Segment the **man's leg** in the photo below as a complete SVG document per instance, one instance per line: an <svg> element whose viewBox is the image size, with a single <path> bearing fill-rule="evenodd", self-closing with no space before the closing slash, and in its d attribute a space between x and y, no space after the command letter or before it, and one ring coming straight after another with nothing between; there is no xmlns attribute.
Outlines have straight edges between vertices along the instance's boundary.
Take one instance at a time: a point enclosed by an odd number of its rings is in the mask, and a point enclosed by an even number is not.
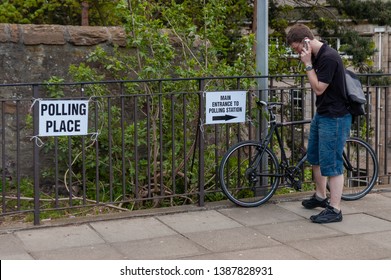
<svg viewBox="0 0 391 280"><path fill-rule="evenodd" d="M316 188L315 193L311 198L303 200L302 203L303 206L308 209L314 209L312 208L320 207L324 208L328 206L329 204L326 192L327 178L327 177L322 176L320 170L320 166L318 165L313 165L312 167L315 184Z"/></svg>
<svg viewBox="0 0 391 280"><path fill-rule="evenodd" d="M334 207L335 209L339 210L341 209L340 205L342 193L343 192L344 176L342 173L341 175L333 176L329 178L330 198L330 206Z"/></svg>
<svg viewBox="0 0 391 280"><path fill-rule="evenodd" d="M327 196L326 191L327 181L327 177L325 177L321 175L320 166L318 165L313 165L312 167L313 173L316 189L316 196L317 194L318 198L325 199Z"/></svg>

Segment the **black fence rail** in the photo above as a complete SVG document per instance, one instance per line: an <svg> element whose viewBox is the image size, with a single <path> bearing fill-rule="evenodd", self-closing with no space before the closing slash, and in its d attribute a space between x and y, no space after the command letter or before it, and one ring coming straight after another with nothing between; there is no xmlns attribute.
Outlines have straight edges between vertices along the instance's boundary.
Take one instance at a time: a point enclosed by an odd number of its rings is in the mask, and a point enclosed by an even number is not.
<svg viewBox="0 0 391 280"><path fill-rule="evenodd" d="M204 205L205 202L225 199L220 190L217 170L223 154L235 142L248 139L259 139L268 127L263 114L254 103L259 98L282 101L285 105L278 109L282 121L310 119L314 112L314 97L303 75L292 76L226 77L71 83L53 84L18 84L0 85L0 134L1 140L0 161L1 216L27 214L33 217L34 224L39 224L41 219L49 216L69 214L72 210L98 206L109 206L122 211L190 204ZM379 159L380 169L378 186L390 184L389 150L390 112L389 96L390 92L390 75L369 74L362 76L368 98L367 115L356 121L352 133L363 138L373 146ZM210 108L205 96L214 92L225 92L229 95L234 95L239 91L245 91L245 104L239 104L245 115L245 122L228 122L206 123L207 116L218 111ZM305 149L308 130L308 124L297 127L286 126L282 132L287 150L293 159ZM262 89L257 86L260 79L268 79L268 88ZM221 116L228 115L223 113L228 103L221 103Z"/></svg>

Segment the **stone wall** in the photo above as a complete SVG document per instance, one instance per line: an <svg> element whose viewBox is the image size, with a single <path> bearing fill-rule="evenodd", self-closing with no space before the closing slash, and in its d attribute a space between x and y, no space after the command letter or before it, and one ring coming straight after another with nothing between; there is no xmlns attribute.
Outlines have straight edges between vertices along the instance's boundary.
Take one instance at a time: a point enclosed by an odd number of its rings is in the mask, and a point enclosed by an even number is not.
<svg viewBox="0 0 391 280"><path fill-rule="evenodd" d="M124 46L126 42L126 38L124 29L120 27L101 27L79 26L37 25L0 24L0 82L3 84L43 82L52 76L58 76L67 79L67 75L69 65L78 63L85 60L87 54L93 50L98 45L106 49L111 49L115 45Z"/></svg>
<svg viewBox="0 0 391 280"><path fill-rule="evenodd" d="M87 54L91 52L98 45L109 51L115 45L124 46L126 42L125 30L121 27L101 27L79 26L38 25L0 24L0 81L2 84L23 83L38 83L48 79L52 76L59 76L68 80L68 68L70 64L77 64L85 59ZM364 36L372 37L377 49L382 51L376 53L374 57L374 66L380 66L385 73L391 72L391 55L390 48L391 44L390 27L385 28L384 32L381 34L375 31L379 28L372 25L360 25L355 28ZM380 64L379 61L379 55L381 55Z"/></svg>
<svg viewBox="0 0 391 280"><path fill-rule="evenodd" d="M28 84L41 83L53 76L57 76L69 81L68 71L70 64L77 64L86 60L86 56L99 45L110 53L114 45L125 46L126 40L124 29L119 27L97 27L75 26L43 25L32 25L0 24L0 117L0 139L4 139L4 149L0 147L0 175L3 171L11 177L18 168L21 175L32 174L33 169L32 158L33 143L30 139L32 135L32 131L26 123L26 116L30 114L32 94L31 86L21 87L14 87L9 85L24 83ZM24 101L14 103L15 97Z"/></svg>

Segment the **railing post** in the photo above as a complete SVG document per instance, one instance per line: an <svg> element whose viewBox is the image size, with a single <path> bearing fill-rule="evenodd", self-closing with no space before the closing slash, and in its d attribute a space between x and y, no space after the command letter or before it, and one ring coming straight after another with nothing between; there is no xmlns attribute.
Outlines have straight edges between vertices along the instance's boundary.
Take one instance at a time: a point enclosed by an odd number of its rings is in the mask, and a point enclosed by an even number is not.
<svg viewBox="0 0 391 280"><path fill-rule="evenodd" d="M40 177L40 168L39 147L34 140L33 148L33 152L34 174L34 225L39 225L40 223ZM33 107L33 126L34 136L39 136L39 103ZM33 85L33 97L36 101L39 97L39 85Z"/></svg>
<svg viewBox="0 0 391 280"><path fill-rule="evenodd" d="M1 167L2 167L1 171L2 179L1 183L2 188L1 192L2 196L2 213L6 213L6 167L5 169L6 163L6 158L5 154L6 148L6 139L5 135L6 135L5 131L6 125L3 125L6 123L5 118L5 113L4 115L5 109L5 101L1 101L1 124L0 128L1 140L1 158L2 156L1 163Z"/></svg>
<svg viewBox="0 0 391 280"><path fill-rule="evenodd" d="M199 146L199 164L198 177L199 199L199 206L204 206L205 198L205 191L204 187L205 182L204 173L204 144L205 146L204 140L205 138L203 126L205 122L204 118L205 104L205 96L204 92L205 86L205 82L202 78L199 82L199 110L198 133L198 139L197 139Z"/></svg>

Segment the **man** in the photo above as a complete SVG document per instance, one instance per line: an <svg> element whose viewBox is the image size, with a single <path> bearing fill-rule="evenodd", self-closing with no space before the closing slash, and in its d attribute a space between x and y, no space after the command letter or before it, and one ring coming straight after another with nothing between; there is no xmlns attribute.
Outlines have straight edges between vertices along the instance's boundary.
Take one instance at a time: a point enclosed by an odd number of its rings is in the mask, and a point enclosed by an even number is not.
<svg viewBox="0 0 391 280"><path fill-rule="evenodd" d="M289 31L287 35L287 42L295 52L299 54L301 60L305 66L307 76L312 89L316 96L316 112L311 123L307 152L308 152L308 160L312 167L316 187L316 191L311 198L302 201L302 205L309 210L318 207L326 208L321 212L310 217L311 221L317 223L342 222L342 213L340 205L344 181L342 155L344 146L350 132L352 117L346 108L345 87L345 69L342 60L337 51L315 38L312 32L306 25L296 24ZM327 184L330 190L330 201L328 200L326 192Z"/></svg>

